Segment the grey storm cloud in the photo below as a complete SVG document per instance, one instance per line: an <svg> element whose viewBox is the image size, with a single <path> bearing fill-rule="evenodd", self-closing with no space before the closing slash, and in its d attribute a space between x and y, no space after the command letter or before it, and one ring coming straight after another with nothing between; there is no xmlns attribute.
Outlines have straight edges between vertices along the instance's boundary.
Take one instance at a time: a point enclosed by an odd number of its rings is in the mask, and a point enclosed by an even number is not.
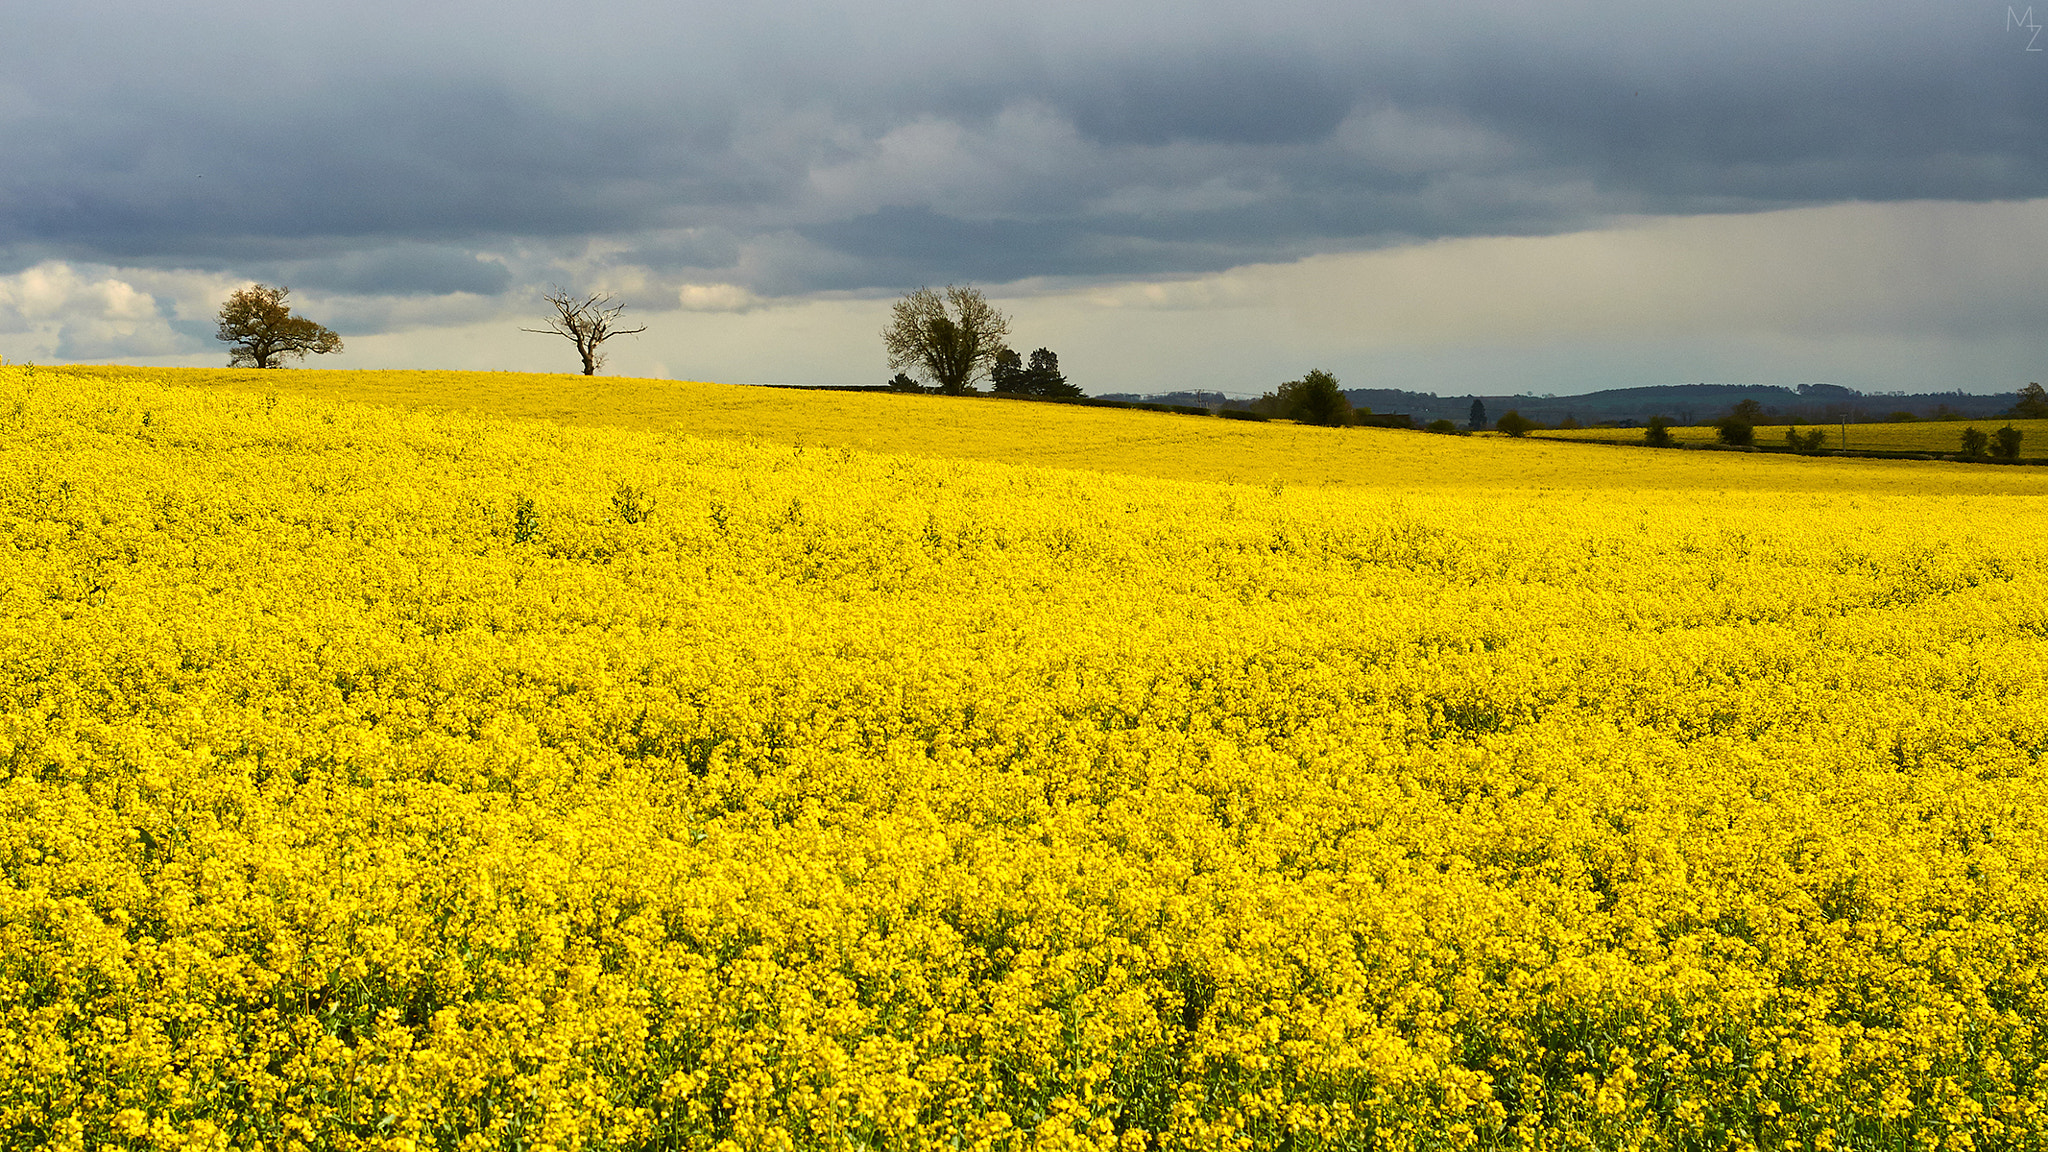
<svg viewBox="0 0 2048 1152"><path fill-rule="evenodd" d="M361 294L493 293L546 277L547 261L578 253L774 293L893 289L929 281L1178 274L1421 238L1559 232L1619 214L1747 211L1850 200L2005 199L2048 195L2048 62L2001 6L1908 4L1362 4L1337 2L937 5L928 0L830 4L777 0L747 7L618 3L564 31L556 10L529 3L335 6L317 11L225 0L183 5L93 0L20 15L0 52L0 270L52 259L288 276L307 288Z"/></svg>

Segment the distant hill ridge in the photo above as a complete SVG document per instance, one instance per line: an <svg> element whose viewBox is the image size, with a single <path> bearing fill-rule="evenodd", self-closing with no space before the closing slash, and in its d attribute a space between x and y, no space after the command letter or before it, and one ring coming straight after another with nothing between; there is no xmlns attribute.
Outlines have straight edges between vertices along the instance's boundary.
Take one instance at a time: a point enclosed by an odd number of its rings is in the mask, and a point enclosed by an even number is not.
<svg viewBox="0 0 2048 1152"><path fill-rule="evenodd" d="M1983 419L2003 414L2015 404L2017 392L1990 394L1947 392L1870 394L1828 383L1785 386L1696 383L1611 389L1573 396L1543 396L1524 394L1469 394L1458 396L1388 389L1349 389L1344 392L1353 405L1379 413L1406 413L1420 423L1443 418L1466 424L1474 398L1482 402L1489 422L1510 410L1542 423L1555 424L1569 418L1586 425L1607 421L1642 423L1652 416L1665 416L1687 424L1715 419L1743 400L1754 400L1763 407L1767 419L1810 423L1838 421L1877 422L1903 411L1922 419ZM1178 391L1160 394L1104 394L1100 399L1247 409L1253 401L1209 391Z"/></svg>

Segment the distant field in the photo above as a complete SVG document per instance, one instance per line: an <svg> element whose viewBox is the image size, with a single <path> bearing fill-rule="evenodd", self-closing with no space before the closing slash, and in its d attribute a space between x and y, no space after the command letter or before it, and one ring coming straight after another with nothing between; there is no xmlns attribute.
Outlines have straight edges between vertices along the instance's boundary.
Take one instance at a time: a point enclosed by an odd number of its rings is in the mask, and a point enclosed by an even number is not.
<svg viewBox="0 0 2048 1152"><path fill-rule="evenodd" d="M1973 427L1988 433L2009 424L2023 433L2022 457L2048 457L2048 420L1985 419L1972 421L1848 424L1845 444L1842 424L1800 425L1800 431L1825 430L1827 449L1903 451L1951 454L1958 452L1963 431ZM1642 429L1589 428L1573 430L1550 430L1535 432L1532 436L1554 439L1642 439ZM1711 427L1671 427L1672 437L1682 443L1717 443L1717 431ZM1755 428L1755 444L1776 447L1785 443L1786 425L1760 425Z"/></svg>
<svg viewBox="0 0 2048 1152"><path fill-rule="evenodd" d="M1590 457L1579 448L1491 437L1447 437L1379 429L1328 429L1285 423L1264 424L1130 410L1086 408L995 399L775 389L709 383L575 375L466 372L87 368L62 371L89 379L151 380L183 388L221 389L503 417L538 418L574 427L604 427L857 449L934 458L992 461L1188 481L1425 491L1465 488L1648 490L1747 487L1776 491L2031 492L2046 491L2039 476L1960 474L1952 465L1630 452Z"/></svg>

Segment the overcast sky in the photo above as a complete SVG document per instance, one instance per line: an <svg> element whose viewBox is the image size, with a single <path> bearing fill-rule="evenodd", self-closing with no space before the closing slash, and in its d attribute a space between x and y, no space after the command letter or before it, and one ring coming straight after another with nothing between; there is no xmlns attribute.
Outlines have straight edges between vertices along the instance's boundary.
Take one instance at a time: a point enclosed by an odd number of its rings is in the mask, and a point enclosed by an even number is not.
<svg viewBox="0 0 2048 1152"><path fill-rule="evenodd" d="M975 283L1012 314L1019 348L1048 346L1091 392L1201 387L1252 394L1318 366L1357 386L1556 393L1688 381L1832 382L1868 390L2007 391L2048 374L2048 40L2027 8L1979 3L1303 2L919 2L560 5L466 0L314 6L238 0L13 5L0 46L0 354L12 360L225 364L210 320L227 292L252 281L289 285L300 311L340 331L348 349L316 366L574 369L568 343L525 333L548 285L616 293L648 333L614 342L611 372L734 381L878 382L888 375L878 334L894 297L921 284Z"/></svg>

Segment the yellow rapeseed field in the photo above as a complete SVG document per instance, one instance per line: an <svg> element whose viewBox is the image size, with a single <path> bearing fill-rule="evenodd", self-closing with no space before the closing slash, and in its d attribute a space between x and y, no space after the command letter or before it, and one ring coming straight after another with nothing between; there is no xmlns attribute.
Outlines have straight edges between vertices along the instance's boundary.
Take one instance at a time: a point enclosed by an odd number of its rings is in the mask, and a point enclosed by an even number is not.
<svg viewBox="0 0 2048 1152"><path fill-rule="evenodd" d="M0 368L0 1144L10 1148L519 1149L2037 1149L2048 1145L2048 528L2041 470L1614 449L920 397L774 392L652 382L416 374L86 372Z"/></svg>

